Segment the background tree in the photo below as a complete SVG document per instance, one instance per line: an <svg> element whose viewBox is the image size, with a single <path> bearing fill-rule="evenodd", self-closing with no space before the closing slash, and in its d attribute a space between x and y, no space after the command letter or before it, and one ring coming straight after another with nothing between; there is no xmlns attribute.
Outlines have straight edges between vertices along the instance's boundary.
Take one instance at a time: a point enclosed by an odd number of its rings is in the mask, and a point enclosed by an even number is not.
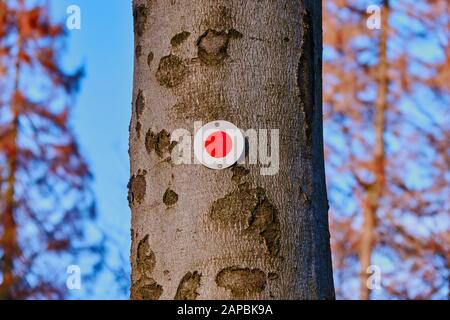
<svg viewBox="0 0 450 320"><path fill-rule="evenodd" d="M321 7L318 1L151 1L135 0L133 8L136 46L133 113L130 128L131 179L129 185L129 199L132 212L132 281L131 296L135 299L173 299L286 298L333 299L334 295L331 267L323 157L321 95ZM280 129L280 172L273 176L262 176L257 166L237 166L221 171L212 170L200 165L172 165L170 132L178 128L191 129L196 121L207 122L220 119L231 121L242 129Z"/></svg>
<svg viewBox="0 0 450 320"><path fill-rule="evenodd" d="M450 226L449 154L450 106L449 83L450 66L448 1L377 1L332 0L324 2L325 39L324 68L324 100L327 170L332 211L333 248L338 298L370 298L371 292L367 285L369 274L366 269L373 263L381 267L383 291L377 297L416 298L444 298L449 294L450 256L449 238ZM365 10L374 3L381 7L381 30L370 30L366 25L369 14ZM355 288L359 279L360 294Z"/></svg>
<svg viewBox="0 0 450 320"><path fill-rule="evenodd" d="M66 292L66 268L76 255L100 250L84 239L86 223L95 217L94 201L90 186L91 175L78 147L69 125L69 115L82 73L81 69L71 73L64 72L59 62L59 54L63 48L64 31L61 25L52 23L48 16L48 8L37 1L12 0L0 2L0 201L0 298L62 298Z"/></svg>

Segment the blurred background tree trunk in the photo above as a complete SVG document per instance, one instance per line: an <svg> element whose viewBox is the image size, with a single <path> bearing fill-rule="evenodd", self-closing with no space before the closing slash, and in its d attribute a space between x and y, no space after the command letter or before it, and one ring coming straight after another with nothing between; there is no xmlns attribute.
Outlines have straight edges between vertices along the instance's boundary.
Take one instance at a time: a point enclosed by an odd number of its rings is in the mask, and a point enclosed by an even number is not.
<svg viewBox="0 0 450 320"><path fill-rule="evenodd" d="M388 70L387 47L389 28L389 0L384 0L381 18L381 34L379 44L379 60L376 80L378 89L375 105L374 120L375 142L371 168L375 178L374 182L366 187L366 196L363 205L363 215L364 219L362 233L360 254L361 276L361 289L360 298L363 300L369 300L371 290L368 282L371 271L368 269L371 265L373 248L375 239L374 234L377 221L377 210L379 206L385 183L385 144L384 140L385 130L385 113L387 105L388 80Z"/></svg>
<svg viewBox="0 0 450 320"><path fill-rule="evenodd" d="M5 210L3 214L3 235L0 241L3 251L3 268L2 273L3 277L3 281L0 286L0 298L9 299L13 298L11 290L14 284L14 261L21 255L18 251L20 247L17 242L17 229L15 213L15 197L16 177L18 165L18 148L19 110L19 98L20 94L19 87L21 63L21 59L17 59L14 65L13 78L13 90L10 97L12 118L11 121L10 141L9 148L7 155L7 182L5 196ZM21 35L18 35L16 45L18 52L23 52L23 41ZM19 9L23 11L23 2L21 0Z"/></svg>
<svg viewBox="0 0 450 320"><path fill-rule="evenodd" d="M450 209L449 150L450 120L450 56L448 12L450 3L446 0L424 1L418 4L407 1L344 1L324 1L324 105L327 176L331 206L331 221L333 257L337 297L343 299L397 298L412 299L446 298L448 294ZM367 27L367 19L376 19L376 13L379 8L380 29ZM369 279L381 287L371 291L367 285ZM366 269L371 265L376 266L382 274L374 274L374 269Z"/></svg>
<svg viewBox="0 0 450 320"><path fill-rule="evenodd" d="M84 237L87 223L95 219L95 201L90 185L92 178L69 124L70 113L83 71L79 69L67 73L60 64L60 52L65 35L63 25L51 22L47 1L10 0L0 2L0 276L0 299L52 299L67 297L66 269L79 255L86 254L101 258L104 247L97 241L86 243ZM96 271L101 269L102 263L97 261ZM86 272L85 277L93 276L91 272Z"/></svg>
<svg viewBox="0 0 450 320"><path fill-rule="evenodd" d="M321 55L322 49L321 4L316 1L148 1L134 0L135 47L134 104L130 128L130 144L131 178L129 184L129 200L132 211L132 277L131 298L139 299L334 299L334 293L330 254L322 137ZM219 171L212 170L200 165L173 165L171 157L170 133L177 128L192 130L195 121L206 123L215 120L228 120L242 129L280 129L280 165L278 174L263 176L257 166L241 165Z"/></svg>

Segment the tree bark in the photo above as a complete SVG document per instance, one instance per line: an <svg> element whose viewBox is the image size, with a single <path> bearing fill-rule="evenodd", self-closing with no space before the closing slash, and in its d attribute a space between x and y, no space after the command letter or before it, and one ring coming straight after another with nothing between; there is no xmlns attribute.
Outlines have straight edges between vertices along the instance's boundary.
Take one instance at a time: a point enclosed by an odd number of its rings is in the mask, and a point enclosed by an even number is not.
<svg viewBox="0 0 450 320"><path fill-rule="evenodd" d="M321 1L228 1L134 0L133 7L136 47L132 119L130 126L130 148L131 178L129 184L129 200L132 213L132 244L131 253L132 277L131 298L136 299L334 299L329 237L323 151L321 65L322 44ZM173 147L169 134L180 127L192 132L195 121L209 122L215 120L227 120L242 129L279 129L280 171L274 175L261 175L259 166L245 164L222 170L212 170L198 164L175 165L169 155Z"/></svg>

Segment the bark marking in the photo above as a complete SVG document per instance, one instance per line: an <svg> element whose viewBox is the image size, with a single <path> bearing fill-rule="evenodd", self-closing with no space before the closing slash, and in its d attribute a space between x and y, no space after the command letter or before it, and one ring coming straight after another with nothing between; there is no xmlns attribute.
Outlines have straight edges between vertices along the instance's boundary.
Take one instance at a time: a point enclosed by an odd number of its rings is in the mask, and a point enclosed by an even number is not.
<svg viewBox="0 0 450 320"><path fill-rule="evenodd" d="M142 90L139 90L136 98L135 105L136 114L138 119L139 119L141 115L142 115L145 108L145 98L143 93Z"/></svg>
<svg viewBox="0 0 450 320"><path fill-rule="evenodd" d="M315 90L315 81L314 77L316 71L314 65L314 39L312 27L312 20L309 12L306 9L302 16L303 33L301 43L302 50L298 66L297 81L297 86L299 90L301 108L304 118L304 130L307 141L311 140L314 107L315 99L314 100Z"/></svg>
<svg viewBox="0 0 450 320"><path fill-rule="evenodd" d="M198 295L197 291L200 286L201 274L196 271L192 272L194 273L189 272L185 274L181 280L176 293L174 300L195 300L199 294Z"/></svg>
<svg viewBox="0 0 450 320"><path fill-rule="evenodd" d="M277 273L271 272L269 273L268 274L268 280L275 280L279 278L279 275Z"/></svg>
<svg viewBox="0 0 450 320"><path fill-rule="evenodd" d="M178 194L174 191L169 188L164 192L163 199L164 204L169 207L174 205L177 203L178 199Z"/></svg>
<svg viewBox="0 0 450 320"><path fill-rule="evenodd" d="M172 47L176 47L181 44L190 37L190 32L184 31L183 31L173 36L170 42L172 46Z"/></svg>
<svg viewBox="0 0 450 320"><path fill-rule="evenodd" d="M147 63L150 68L151 66L151 64L154 58L154 56L153 52L149 52L148 56L147 57Z"/></svg>
<svg viewBox="0 0 450 320"><path fill-rule="evenodd" d="M280 248L280 226L277 215L278 215L277 211L274 206L270 203L264 195L260 198L258 203L252 212L249 222L249 226L248 230L250 230L257 233L263 238L270 255L273 256L277 256L279 252Z"/></svg>
<svg viewBox="0 0 450 320"><path fill-rule="evenodd" d="M233 175L232 177L232 181L239 184L244 177L250 173L249 169L246 169L244 166L238 165L232 167L232 171Z"/></svg>
<svg viewBox="0 0 450 320"><path fill-rule="evenodd" d="M238 39L242 38L242 34L234 29L217 31L212 29L208 29L203 35L201 35L197 41L198 57L203 64L213 66L221 64L225 59L229 56L227 51L230 39Z"/></svg>
<svg viewBox="0 0 450 320"><path fill-rule="evenodd" d="M153 150L159 157L163 157L164 154L171 152L176 143L175 141L171 142L170 139L170 134L167 130L163 129L158 134L149 129L146 134L145 141L145 146L148 153L151 153Z"/></svg>
<svg viewBox="0 0 450 320"><path fill-rule="evenodd" d="M138 44L135 49L135 54L137 59L139 59L142 53L142 46L139 44Z"/></svg>
<svg viewBox="0 0 450 320"><path fill-rule="evenodd" d="M246 226L246 231L257 234L263 239L269 254L276 257L279 254L281 233L277 210L267 197L264 189L259 187L255 188L251 188L250 184L246 182L238 185L236 189L228 194L224 197L217 200L212 204L209 215L211 219L227 226L232 226L237 224Z"/></svg>
<svg viewBox="0 0 450 320"><path fill-rule="evenodd" d="M135 128L138 138L140 138L141 129L142 127L140 122L138 121L136 124Z"/></svg>
<svg viewBox="0 0 450 320"><path fill-rule="evenodd" d="M142 36L145 31L146 27L147 19L147 11L148 11L146 6L141 4L141 5L136 6L133 11L134 23L134 30L136 34L140 37Z"/></svg>
<svg viewBox="0 0 450 320"><path fill-rule="evenodd" d="M139 274L139 279L132 285L131 296L132 299L141 300L158 300L162 294L163 290L162 286L157 283L152 277L153 270L156 264L156 260L155 255L151 249L150 251L150 247L148 239L148 234L144 238L139 241L137 249L136 269Z"/></svg>
<svg viewBox="0 0 450 320"><path fill-rule="evenodd" d="M135 203L141 204L143 201L145 197L146 191L146 180L145 176L147 172L146 171L146 170L141 171L139 169L137 175L133 175L130 179L130 180L127 186L128 188L128 200L130 207Z"/></svg>
<svg viewBox="0 0 450 320"><path fill-rule="evenodd" d="M261 293L265 289L266 285L266 274L259 269L241 268L234 266L222 269L217 275L216 278L216 282L217 286L230 290L234 299L241 299L250 294Z"/></svg>
<svg viewBox="0 0 450 320"><path fill-rule="evenodd" d="M181 84L184 80L187 73L187 67L184 63L178 56L170 54L161 58L158 69L156 73L156 78L160 85L169 88L173 88Z"/></svg>

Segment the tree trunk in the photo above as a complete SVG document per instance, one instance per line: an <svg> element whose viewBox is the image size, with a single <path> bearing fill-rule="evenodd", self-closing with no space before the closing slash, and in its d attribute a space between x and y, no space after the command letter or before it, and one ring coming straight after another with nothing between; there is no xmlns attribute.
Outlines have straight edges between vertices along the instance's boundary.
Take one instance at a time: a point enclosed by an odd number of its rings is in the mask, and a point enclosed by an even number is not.
<svg viewBox="0 0 450 320"><path fill-rule="evenodd" d="M368 280L370 275L368 269L371 264L373 248L375 244L375 232L377 217L377 212L381 199L385 185L385 144L384 140L385 126L385 114L387 106L388 80L388 71L387 48L389 25L389 0L383 0L384 10L382 17L382 28L379 46L379 53L378 74L377 78L378 86L378 91L374 115L375 145L372 160L372 171L375 178L374 183L369 187L364 201L363 212L364 223L363 224L360 253L360 299L369 301L371 292L368 284Z"/></svg>
<svg viewBox="0 0 450 320"><path fill-rule="evenodd" d="M0 246L3 250L2 277L3 279L0 285L0 300L12 299L15 281L14 268L14 261L20 256L17 235L17 227L15 214L16 208L16 179L18 168L18 137L20 109L19 101L20 91L21 61L20 56L23 50L23 39L19 32L17 43L17 55L14 67L14 84L12 94L10 100L10 109L12 116L12 123L7 146L7 185L5 193L5 209L2 216L3 232L0 242ZM23 10L24 4L23 0L19 2L19 9Z"/></svg>
<svg viewBox="0 0 450 320"><path fill-rule="evenodd" d="M131 298L136 299L334 299L329 238L323 152L321 65L322 41L321 8L320 1L227 1L135 0L133 8L136 50L132 117L130 127L131 178L129 184L129 200L132 211L132 277ZM272 175L261 175L260 165L245 164L222 170L211 170L199 164L174 164L169 154L174 146L170 141L170 133L179 128L190 130L193 136L194 121L210 122L214 120L228 120L243 130L279 129L279 171Z"/></svg>

